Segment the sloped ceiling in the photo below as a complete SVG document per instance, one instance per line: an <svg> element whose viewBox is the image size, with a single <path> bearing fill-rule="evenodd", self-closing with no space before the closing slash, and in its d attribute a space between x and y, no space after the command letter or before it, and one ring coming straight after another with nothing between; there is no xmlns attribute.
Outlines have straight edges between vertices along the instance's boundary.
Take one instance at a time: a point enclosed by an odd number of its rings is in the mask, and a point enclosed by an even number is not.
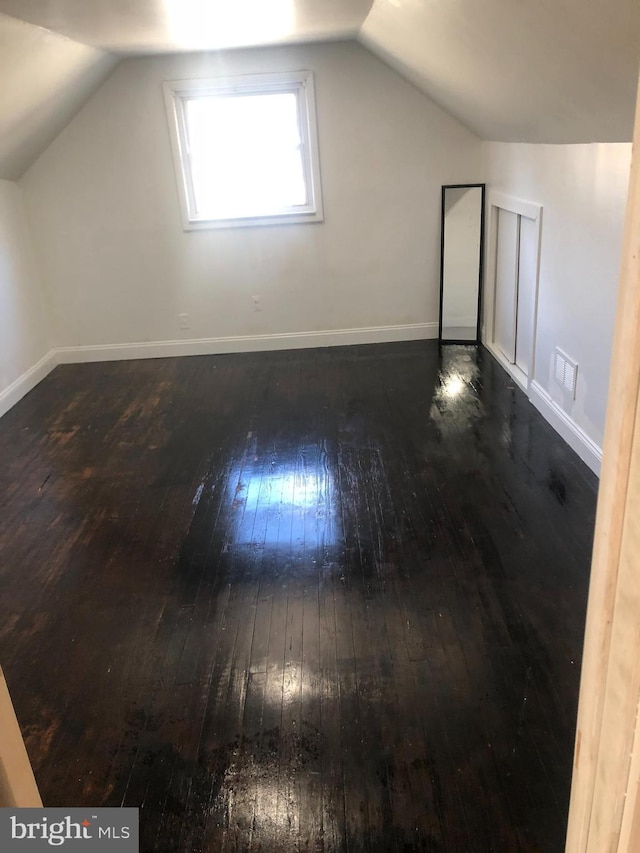
<svg viewBox="0 0 640 853"><path fill-rule="evenodd" d="M120 54L141 54L245 47L313 40L333 40L356 37L373 0L132 0L8 0L0 0L0 11L64 34L83 43Z"/></svg>
<svg viewBox="0 0 640 853"><path fill-rule="evenodd" d="M0 177L15 179L21 176L107 76L120 56L350 38L356 38L485 140L529 142L585 142L627 141L631 140L640 50L640 0L374 0L218 0L0 0Z"/></svg>
<svg viewBox="0 0 640 853"><path fill-rule="evenodd" d="M635 98L640 60L640 0L446 0L376 0L361 30L359 39L485 140L551 142L629 141L632 137Z"/></svg>
<svg viewBox="0 0 640 853"><path fill-rule="evenodd" d="M116 58L100 50L77 43L64 37L0 14L0 178L17 180L46 148L106 77L117 62Z"/></svg>

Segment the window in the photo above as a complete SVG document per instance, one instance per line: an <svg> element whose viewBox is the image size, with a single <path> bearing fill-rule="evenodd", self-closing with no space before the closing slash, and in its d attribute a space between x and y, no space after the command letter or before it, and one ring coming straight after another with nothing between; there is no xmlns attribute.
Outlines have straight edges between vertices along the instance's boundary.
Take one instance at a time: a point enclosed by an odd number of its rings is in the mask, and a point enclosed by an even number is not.
<svg viewBox="0 0 640 853"><path fill-rule="evenodd" d="M322 208L312 72L301 72L265 74L227 78L166 82L164 86L184 225L188 229L322 221Z"/></svg>

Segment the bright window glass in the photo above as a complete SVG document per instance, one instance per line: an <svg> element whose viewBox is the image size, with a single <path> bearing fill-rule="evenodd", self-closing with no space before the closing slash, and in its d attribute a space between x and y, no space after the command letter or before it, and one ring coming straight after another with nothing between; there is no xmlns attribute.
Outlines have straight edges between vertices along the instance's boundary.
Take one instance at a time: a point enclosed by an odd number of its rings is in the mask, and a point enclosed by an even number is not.
<svg viewBox="0 0 640 853"><path fill-rule="evenodd" d="M308 71L293 75L264 75L248 78L227 78L223 81L181 81L165 85L174 145L185 227L213 227L295 221L314 221L322 218L318 158L316 147L312 79Z"/></svg>
<svg viewBox="0 0 640 853"><path fill-rule="evenodd" d="M191 167L196 210L199 214L216 218L234 218L242 216L262 216L307 204L296 95L292 93L262 95L197 98L186 102L186 119L190 145Z"/></svg>

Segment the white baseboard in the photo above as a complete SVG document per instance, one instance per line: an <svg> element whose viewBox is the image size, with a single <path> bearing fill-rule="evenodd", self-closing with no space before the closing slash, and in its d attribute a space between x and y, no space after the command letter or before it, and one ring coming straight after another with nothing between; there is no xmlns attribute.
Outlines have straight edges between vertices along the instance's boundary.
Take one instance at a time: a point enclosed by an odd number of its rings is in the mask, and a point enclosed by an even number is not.
<svg viewBox="0 0 640 853"><path fill-rule="evenodd" d="M292 349L433 339L438 337L438 322L427 323L294 333L226 337L130 343L124 344L64 347L55 350L58 363L72 363L169 357Z"/></svg>
<svg viewBox="0 0 640 853"><path fill-rule="evenodd" d="M215 354L262 351L405 341L438 338L438 322L427 323L312 332L248 336L236 336L201 339L145 342L125 344L67 347L53 349L21 376L0 392L0 418L32 389L58 364Z"/></svg>
<svg viewBox="0 0 640 853"><path fill-rule="evenodd" d="M483 341L483 344L504 369L511 377L524 393L528 395L528 386L527 375L516 365L507 360L497 346L489 342Z"/></svg>
<svg viewBox="0 0 640 853"><path fill-rule="evenodd" d="M43 379L49 374L58 363L55 350L50 350L45 356L8 386L0 392L0 417L8 411Z"/></svg>
<svg viewBox="0 0 640 853"><path fill-rule="evenodd" d="M599 477L602 461L602 450L551 397L546 390L535 381L530 384L529 392L530 400L537 409L595 474Z"/></svg>

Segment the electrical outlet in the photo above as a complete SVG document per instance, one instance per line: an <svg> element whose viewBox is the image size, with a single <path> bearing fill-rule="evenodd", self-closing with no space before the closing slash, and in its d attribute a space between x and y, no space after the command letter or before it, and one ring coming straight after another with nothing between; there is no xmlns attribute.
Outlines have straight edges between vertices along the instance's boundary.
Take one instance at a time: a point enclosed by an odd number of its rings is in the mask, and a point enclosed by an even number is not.
<svg viewBox="0 0 640 853"><path fill-rule="evenodd" d="M253 303L254 307L254 311L261 311L260 301L260 297L257 295L252 295L251 299Z"/></svg>
<svg viewBox="0 0 640 853"><path fill-rule="evenodd" d="M190 329L189 315L186 313L182 313L178 315L180 327L181 330L186 330Z"/></svg>

